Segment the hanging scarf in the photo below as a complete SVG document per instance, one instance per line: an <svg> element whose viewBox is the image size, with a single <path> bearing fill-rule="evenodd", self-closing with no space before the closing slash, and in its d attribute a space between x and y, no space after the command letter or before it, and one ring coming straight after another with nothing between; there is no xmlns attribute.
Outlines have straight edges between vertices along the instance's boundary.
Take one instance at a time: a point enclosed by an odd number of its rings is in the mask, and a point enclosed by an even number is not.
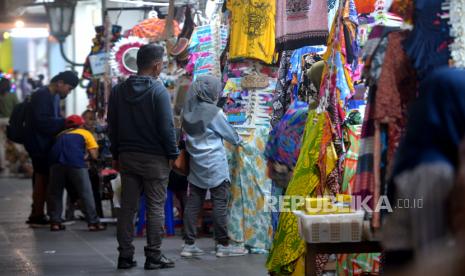
<svg viewBox="0 0 465 276"><path fill-rule="evenodd" d="M188 94L188 98L185 103L182 117L183 121L182 125L186 133L191 136L197 136L201 135L206 131L207 127L221 109L217 105L218 98L222 88L220 80L212 76L199 76L190 87Z"/></svg>
<svg viewBox="0 0 465 276"><path fill-rule="evenodd" d="M277 1L276 20L276 50L291 50L300 48L305 46L326 44L329 32L328 27L328 16L320 16L328 13L328 5L327 0L315 0L309 1L305 0L283 1Z"/></svg>

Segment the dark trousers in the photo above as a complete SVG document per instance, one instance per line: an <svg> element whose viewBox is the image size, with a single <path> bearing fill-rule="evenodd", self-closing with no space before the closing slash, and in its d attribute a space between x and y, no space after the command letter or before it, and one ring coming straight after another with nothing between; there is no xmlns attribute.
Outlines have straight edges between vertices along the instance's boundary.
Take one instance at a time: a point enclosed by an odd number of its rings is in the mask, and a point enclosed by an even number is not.
<svg viewBox="0 0 465 276"><path fill-rule="evenodd" d="M230 183L225 181L220 186L210 189L210 192L213 205L213 214L214 232L215 238L219 244L227 245L229 240L227 230L227 211L230 194ZM185 234L184 239L187 244L194 244L196 236L196 228L198 215L202 208L206 195L207 189L202 189L190 183L186 207L185 206L183 222Z"/></svg>
<svg viewBox="0 0 465 276"><path fill-rule="evenodd" d="M134 254L135 249L132 243L134 234L134 218L138 208L140 195L143 192L145 196L147 227L146 225L147 241L147 246L144 248L146 257L151 257L158 258L161 254L160 250L162 242L161 237L161 233L164 223L164 206L166 198L166 192L170 170L167 157L131 152L133 153L121 153L119 159L122 185L121 200L121 206L118 217L117 230L118 249L121 257L126 258L131 258Z"/></svg>
<svg viewBox="0 0 465 276"><path fill-rule="evenodd" d="M62 221L61 217L63 210L63 192L67 183L71 184L77 193L78 197L82 200L84 207L84 211L88 224L99 223L99 218L96 211L91 184L87 168L74 168L55 163L50 170L50 181L48 189L49 200L48 200L50 208L49 213L50 219L52 223L59 223Z"/></svg>
<svg viewBox="0 0 465 276"><path fill-rule="evenodd" d="M49 163L47 158L32 157L33 172L32 183L33 188L32 199L31 213L29 217L31 219L38 219L43 217L45 212L44 211L47 198L47 188L49 181Z"/></svg>

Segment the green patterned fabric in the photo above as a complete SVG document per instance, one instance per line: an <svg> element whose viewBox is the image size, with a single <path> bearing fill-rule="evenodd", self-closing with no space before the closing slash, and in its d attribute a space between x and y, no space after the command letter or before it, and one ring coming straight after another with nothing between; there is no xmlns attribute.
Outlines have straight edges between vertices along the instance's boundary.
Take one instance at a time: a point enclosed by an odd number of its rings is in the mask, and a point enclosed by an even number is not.
<svg viewBox="0 0 465 276"><path fill-rule="evenodd" d="M314 110L308 114L306 129L303 137L302 148L294 172L293 177L286 191L286 195L305 196L316 196L316 189L320 183L320 177L324 177L334 170L337 158L332 144L331 127L329 117L327 113L317 114ZM305 241L300 238L298 230L298 223L297 218L292 212L283 212L280 216L278 228L275 234L271 251L267 261L267 267L270 272L280 275L285 274L292 274L297 275L303 271L302 267L304 263L297 261L304 255L305 249Z"/></svg>

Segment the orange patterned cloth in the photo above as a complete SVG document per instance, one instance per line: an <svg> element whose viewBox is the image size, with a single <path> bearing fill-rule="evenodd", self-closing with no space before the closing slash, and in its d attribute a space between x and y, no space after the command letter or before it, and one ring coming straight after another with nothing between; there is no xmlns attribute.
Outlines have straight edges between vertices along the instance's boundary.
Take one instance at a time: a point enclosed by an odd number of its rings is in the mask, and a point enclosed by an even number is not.
<svg viewBox="0 0 465 276"><path fill-rule="evenodd" d="M164 33L166 23L166 19L150 18L143 21L134 27L130 30L129 35L135 36L143 38L148 38L153 40L157 40L161 39ZM180 32L179 25L177 21L173 21L173 30L174 36L178 36Z"/></svg>

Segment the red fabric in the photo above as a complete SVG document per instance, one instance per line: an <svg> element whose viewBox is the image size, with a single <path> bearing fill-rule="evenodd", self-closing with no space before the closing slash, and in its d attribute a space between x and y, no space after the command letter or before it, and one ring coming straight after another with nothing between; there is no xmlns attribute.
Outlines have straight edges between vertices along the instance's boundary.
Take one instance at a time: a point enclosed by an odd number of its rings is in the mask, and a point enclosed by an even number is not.
<svg viewBox="0 0 465 276"><path fill-rule="evenodd" d="M77 115L71 115L65 119L65 128L73 128L82 126L85 123L83 118L81 116Z"/></svg>
<svg viewBox="0 0 465 276"><path fill-rule="evenodd" d="M361 14L366 14L371 13L375 11L375 6L376 0L355 0L355 5L358 13Z"/></svg>

